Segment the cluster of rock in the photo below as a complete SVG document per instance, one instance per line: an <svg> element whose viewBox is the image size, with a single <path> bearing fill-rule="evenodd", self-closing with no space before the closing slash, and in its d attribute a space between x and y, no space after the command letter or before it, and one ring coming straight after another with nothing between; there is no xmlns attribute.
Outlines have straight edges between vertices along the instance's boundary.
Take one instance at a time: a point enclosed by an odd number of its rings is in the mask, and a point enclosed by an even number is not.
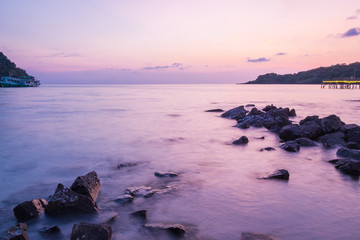
<svg viewBox="0 0 360 240"><path fill-rule="evenodd" d="M251 127L264 127L278 135L281 141L280 148L290 152L298 152L301 147L310 147L317 146L317 142L321 143L326 148L331 148L340 147L337 152L337 155L345 159L340 159L330 160L330 162L335 163L337 168L345 173L352 175L360 175L360 126L353 124L345 124L337 115L332 115L322 118L316 115L308 116L300 121L299 124L294 123L289 119L296 116L295 109L283 108L279 108L273 105L269 105L261 110L254 107L249 111L243 105L229 110L223 113L220 117L237 120L235 127L243 129ZM244 145L248 143L248 139L245 135L232 143L235 145ZM260 151L268 150L267 151L275 150L272 147L260 149Z"/></svg>

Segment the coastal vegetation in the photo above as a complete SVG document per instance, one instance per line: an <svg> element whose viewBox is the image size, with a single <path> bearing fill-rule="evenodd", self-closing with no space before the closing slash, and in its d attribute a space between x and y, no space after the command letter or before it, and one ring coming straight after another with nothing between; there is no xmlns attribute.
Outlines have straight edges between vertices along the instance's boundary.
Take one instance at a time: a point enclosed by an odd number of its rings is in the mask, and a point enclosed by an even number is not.
<svg viewBox="0 0 360 240"><path fill-rule="evenodd" d="M256 80L247 82L246 84L320 84L326 80L343 80L360 79L360 62L356 62L349 64L340 64L334 65L327 67L321 67L313 69L292 74L284 74L284 75L273 73L268 73L263 75L259 75Z"/></svg>
<svg viewBox="0 0 360 240"><path fill-rule="evenodd" d="M29 76L26 72L26 71L22 69L17 67L15 63L11 61L1 52L0 53L0 77L10 76L17 77Z"/></svg>

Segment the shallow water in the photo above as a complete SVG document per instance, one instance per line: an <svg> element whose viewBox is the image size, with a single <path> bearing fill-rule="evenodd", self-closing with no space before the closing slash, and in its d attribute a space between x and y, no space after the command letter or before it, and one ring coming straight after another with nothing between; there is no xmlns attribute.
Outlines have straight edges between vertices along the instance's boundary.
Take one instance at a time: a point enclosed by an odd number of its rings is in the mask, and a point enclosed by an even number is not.
<svg viewBox="0 0 360 240"><path fill-rule="evenodd" d="M94 170L98 173L102 185L97 202L100 209L99 215L57 218L42 217L27 222L29 239L52 239L47 236L42 236L36 231L44 225L57 224L62 229L62 239L69 239L73 224L84 220L99 223L118 213L118 218L112 226L114 239L171 239L171 236L148 232L142 228L142 223L128 217L128 213L145 208L149 211L148 222L181 223L188 229L184 239L239 239L242 232L253 232L269 234L281 239L357 239L360 232L359 182L338 172L327 160L335 158L336 149L326 150L321 147L304 148L298 153L287 153L279 148L279 138L264 128L243 130L232 127L236 121L220 118L218 113L205 113L204 110L215 108L228 109L253 102L259 109L269 104L296 109L297 115L293 120L297 122L307 116L316 114L322 117L332 114L338 115L344 122L360 124L358 117L360 106L360 90L338 90L322 89L318 86L271 85L267 86L241 85L98 85L61 86L50 85L37 88L0 89L0 183L0 233L17 223L11 210L22 201L51 196L59 182L69 187L76 177ZM120 204L113 201L128 187L146 185L157 187L172 186L177 190L146 199L138 198L132 203ZM280 168L288 169L291 175L289 182L262 180L256 178ZM154 177L154 172L169 170L179 173L179 177L168 179ZM231 142L243 135L249 136L250 143L246 146L232 146ZM257 150L268 146L275 147L277 151L261 152ZM138 163L134 166L117 169L119 163ZM257 139L264 136L265 140Z"/></svg>

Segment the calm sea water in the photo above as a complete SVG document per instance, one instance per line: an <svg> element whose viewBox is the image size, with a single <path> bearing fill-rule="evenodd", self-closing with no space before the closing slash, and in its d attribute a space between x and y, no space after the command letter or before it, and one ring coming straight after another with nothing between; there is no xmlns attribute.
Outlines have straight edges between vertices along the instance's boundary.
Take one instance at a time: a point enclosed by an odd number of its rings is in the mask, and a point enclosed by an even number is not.
<svg viewBox="0 0 360 240"><path fill-rule="evenodd" d="M37 219L27 222L30 239L49 239L40 235L37 230L46 225L58 224L61 228L63 239L69 239L73 224L85 220L91 222L101 222L117 213L119 217L112 226L115 239L169 239L168 235L155 235L144 230L141 224L128 217L128 213L142 209L149 210L148 223L182 223L188 230L184 239L240 239L242 231L269 234L281 239L359 239L360 227L359 182L338 172L327 160L335 158L336 149L328 150L321 148L302 148L299 153L287 153L279 148L279 138L263 128L242 130L232 127L236 121L219 118L219 113L205 113L204 110L215 108L227 109L251 103L261 108L269 104L296 109L297 115L293 120L297 122L307 116L316 114L322 117L332 114L338 115L345 123L359 123L360 90L338 90L322 89L318 86L250 85L161 85L49 86L35 88L0 88L0 232L3 233L17 222L12 212L16 205L26 200L47 197L53 193L59 182L69 187L76 177L93 170L98 173L102 186L97 202L100 209L99 215L80 218L49 218L44 215ZM146 199L140 198L129 204L120 204L113 201L128 187L143 185L158 187L169 185L175 187L176 191ZM262 180L256 178L279 168L288 169L291 175L289 182ZM160 179L154 176L154 171L170 171L179 173L178 178ZM250 141L247 146L232 146L231 142L243 135L247 135ZM119 163L137 163L138 165L117 170ZM275 147L277 151L261 152L257 150L267 146ZM263 136L265 140L256 139Z"/></svg>

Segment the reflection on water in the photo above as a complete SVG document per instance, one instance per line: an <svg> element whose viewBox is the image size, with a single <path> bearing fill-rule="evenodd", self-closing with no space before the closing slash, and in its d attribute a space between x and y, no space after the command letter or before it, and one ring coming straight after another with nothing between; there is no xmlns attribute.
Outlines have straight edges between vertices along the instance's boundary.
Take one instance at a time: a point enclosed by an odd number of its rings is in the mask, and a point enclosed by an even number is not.
<svg viewBox="0 0 360 240"><path fill-rule="evenodd" d="M268 104L296 109L298 116L292 119L296 122L308 115L316 114L322 117L336 113L344 122L360 124L358 117L358 90L323 90L318 86L297 86L203 85L115 85L111 86L44 86L33 89L0 89L0 162L2 166L0 170L0 224L2 232L16 223L12 210L15 205L23 201L50 196L59 182L69 187L77 176L96 170L103 184L98 199L100 214L96 216L78 217L74 219L54 219L43 216L28 223L30 239L42 239L36 230L45 225L58 224L62 230L63 238L69 239L73 223L84 221L101 222L116 213L120 215L113 225L114 239L170 239L169 235L155 236L128 217L128 213L142 209L149 209L149 222L180 223L187 227L186 239L239 239L242 232L257 232L269 234L282 239L357 239L359 234L360 214L358 202L359 182L339 173L327 160L335 158L336 149L326 151L320 147L312 148L302 148L299 153L288 153L278 148L279 138L263 128L242 130L233 127L235 121L219 118L220 113L204 113L206 109L217 108L227 109L251 103L261 108ZM146 199L138 198L132 203L122 205L113 201L122 194L127 187L144 185L156 187L173 186L178 190ZM290 182L261 180L257 178L282 167L290 171ZM179 173L179 177L168 179L154 177L154 171L173 171ZM249 136L248 146L233 146L231 142L243 135ZM266 147L275 147L275 151L258 151ZM119 163L127 167L118 168Z"/></svg>

